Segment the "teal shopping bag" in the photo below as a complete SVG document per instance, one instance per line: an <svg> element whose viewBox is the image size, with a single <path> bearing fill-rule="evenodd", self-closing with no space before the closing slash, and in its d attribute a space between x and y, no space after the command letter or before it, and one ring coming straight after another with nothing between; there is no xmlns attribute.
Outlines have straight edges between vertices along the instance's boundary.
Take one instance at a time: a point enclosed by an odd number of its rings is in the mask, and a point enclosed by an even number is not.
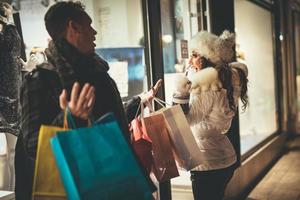
<svg viewBox="0 0 300 200"><path fill-rule="evenodd" d="M75 129L68 131L58 132L56 136L51 139L51 144L54 155L68 198L74 200L80 199L87 200L148 200L152 199L150 187L139 166L130 148L123 135L117 122L112 114L109 114L92 127Z"/></svg>

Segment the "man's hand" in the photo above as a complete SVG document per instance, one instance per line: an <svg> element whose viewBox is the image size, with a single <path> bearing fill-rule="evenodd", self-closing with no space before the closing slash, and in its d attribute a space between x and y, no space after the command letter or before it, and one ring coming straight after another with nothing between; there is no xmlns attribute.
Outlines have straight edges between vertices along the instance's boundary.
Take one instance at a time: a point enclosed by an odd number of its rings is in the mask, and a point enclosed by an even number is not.
<svg viewBox="0 0 300 200"><path fill-rule="evenodd" d="M88 118L91 113L92 112L95 100L95 88L89 84L87 83L84 85L79 95L80 86L78 82L74 82L71 93L71 97L69 103L67 100L67 93L65 89L62 92L60 96L60 105L61 109L65 109L68 106L72 115L73 115L82 119L88 119Z"/></svg>
<svg viewBox="0 0 300 200"><path fill-rule="evenodd" d="M160 87L161 87L162 81L160 78L156 83L154 87L153 87L147 92L143 93L139 95L141 99L142 104L143 103L152 101L155 96L157 93Z"/></svg>

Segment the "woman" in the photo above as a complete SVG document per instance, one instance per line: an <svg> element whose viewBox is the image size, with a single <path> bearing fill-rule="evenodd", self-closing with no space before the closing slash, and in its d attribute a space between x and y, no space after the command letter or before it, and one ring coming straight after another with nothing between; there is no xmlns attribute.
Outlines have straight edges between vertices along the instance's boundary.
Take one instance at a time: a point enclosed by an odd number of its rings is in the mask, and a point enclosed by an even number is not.
<svg viewBox="0 0 300 200"><path fill-rule="evenodd" d="M192 56L189 61L190 66L187 70L186 77L181 77L177 84L173 99L174 103L182 103L184 98L189 98L188 105L181 104L185 112L198 146L201 150L203 159L202 163L191 171L191 177L194 199L199 200L222 200L227 185L234 173L234 165L236 161L236 154L232 145L225 134L229 129L233 118L237 110L239 97L243 104L243 109L245 109L248 103L247 92L247 67L241 63L230 63L233 58L234 35L226 31L219 37L210 33L204 31L197 34L191 41Z"/></svg>

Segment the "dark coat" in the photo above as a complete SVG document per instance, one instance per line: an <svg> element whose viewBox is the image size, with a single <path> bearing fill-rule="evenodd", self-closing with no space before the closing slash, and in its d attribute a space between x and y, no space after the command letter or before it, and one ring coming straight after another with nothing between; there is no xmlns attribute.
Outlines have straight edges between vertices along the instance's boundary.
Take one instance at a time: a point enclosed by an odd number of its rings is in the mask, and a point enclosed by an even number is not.
<svg viewBox="0 0 300 200"><path fill-rule="evenodd" d="M96 99L92 115L94 119L97 119L107 112L113 112L115 115L126 138L129 140L128 121L132 120L140 103L140 97L135 97L127 103L123 105L117 88L115 83L110 77L107 72L108 66L106 62L100 58L96 56L92 58L83 56L73 47L64 40L54 43L50 43L46 52L48 59L48 64L43 64L26 76L21 91L22 122L20 135L17 140L15 163L16 161L16 199L30 199L32 188L32 183L38 136L39 129L42 124L49 125L57 125L62 126L63 122L63 113L59 106L59 96L63 88L67 89L68 94L70 94L72 85L76 81L80 82L81 87L85 83L89 83L95 87L96 95ZM25 167L18 163L25 162ZM80 119L76 121L80 124Z"/></svg>
<svg viewBox="0 0 300 200"><path fill-rule="evenodd" d="M5 24L3 30L0 34L0 132L4 132L11 133L16 135L19 130L19 92L21 84L21 68L19 64L18 60L20 56L21 48L21 40L19 35L15 26L11 24Z"/></svg>

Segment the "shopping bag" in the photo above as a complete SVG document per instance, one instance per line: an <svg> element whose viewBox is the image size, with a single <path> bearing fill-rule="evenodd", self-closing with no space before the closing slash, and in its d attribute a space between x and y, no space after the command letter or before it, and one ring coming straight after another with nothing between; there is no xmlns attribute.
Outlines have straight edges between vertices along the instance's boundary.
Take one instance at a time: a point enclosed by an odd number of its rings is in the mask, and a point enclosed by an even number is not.
<svg viewBox="0 0 300 200"><path fill-rule="evenodd" d="M40 128L39 133L36 159L35 164L34 179L33 183L32 200L56 200L66 199L66 195L64 187L61 180L51 148L50 143L50 139L59 131L63 131L67 129L69 125L68 122L68 112L66 109L64 117L64 128L59 127L42 125Z"/></svg>
<svg viewBox="0 0 300 200"><path fill-rule="evenodd" d="M184 114L180 105L176 105L169 108L163 109L162 112L167 123L167 127L174 146L174 151L176 160L180 168L187 170L190 170L199 165L203 160L202 153L197 145L196 141L193 135L187 120Z"/></svg>
<svg viewBox="0 0 300 200"><path fill-rule="evenodd" d="M139 118L137 117L131 122L132 138L132 146L135 153L140 162L145 170L146 170L147 174L150 174L153 165L152 148L152 143L145 130L144 128L143 130L142 124Z"/></svg>
<svg viewBox="0 0 300 200"><path fill-rule="evenodd" d="M172 150L171 142L169 136L167 126L163 114L159 113L155 113L157 114L152 114L143 118L142 121L146 131L152 142L152 149L154 165L153 168L153 172L158 182L163 182L172 178L179 176L178 170L175 162Z"/></svg>
<svg viewBox="0 0 300 200"><path fill-rule="evenodd" d="M203 152L201 152L196 142L184 113L180 105L174 105L167 108L164 106L165 102L157 98L154 98L155 101L160 104L163 108L154 113L162 113L164 116L170 136L172 143L174 154L178 165L181 169L189 171L203 162Z"/></svg>
<svg viewBox="0 0 300 200"><path fill-rule="evenodd" d="M57 131L63 131L64 129L59 127L49 126L42 125L39 131L39 136L38 140L37 153L35 165L34 177L32 199L35 200L55 200L66 199L66 194L60 178L60 177L51 148L50 143L50 138L54 136Z"/></svg>
<svg viewBox="0 0 300 200"><path fill-rule="evenodd" d="M66 191L68 199L77 200L81 199L88 200L120 200L147 200L153 198L148 183L142 173L141 169L138 165L128 144L117 122L114 117L114 120L107 120L103 123L100 121L91 127L75 129L65 132L59 132L51 140L51 145L56 161Z"/></svg>

